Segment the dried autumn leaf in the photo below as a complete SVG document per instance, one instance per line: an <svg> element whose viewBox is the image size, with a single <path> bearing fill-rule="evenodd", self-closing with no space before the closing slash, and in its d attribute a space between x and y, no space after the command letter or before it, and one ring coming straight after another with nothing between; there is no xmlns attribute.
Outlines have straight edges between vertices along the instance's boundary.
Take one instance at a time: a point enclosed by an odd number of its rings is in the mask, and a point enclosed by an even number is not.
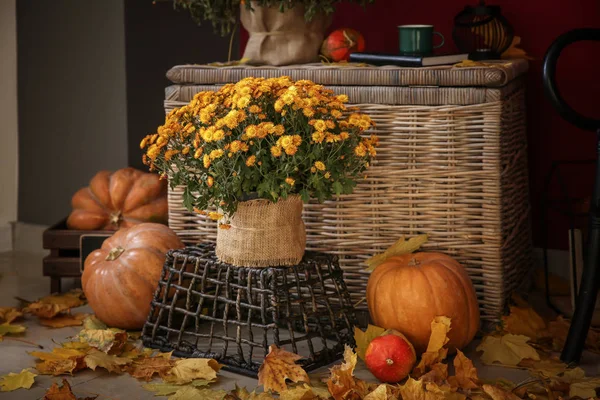
<svg viewBox="0 0 600 400"><path fill-rule="evenodd" d="M451 385L457 387L464 389L474 389L478 387L479 377L478 379L477 369L473 365L472 361L459 350L457 350L457 354L453 362L455 370L455 376L449 378L448 380Z"/></svg>
<svg viewBox="0 0 600 400"><path fill-rule="evenodd" d="M554 377L566 371L567 365L558 360L551 359L539 360L539 361L528 359L523 359L518 365L519 367L523 367L535 373L540 375L545 378Z"/></svg>
<svg viewBox="0 0 600 400"><path fill-rule="evenodd" d="M172 368L161 376L165 382L180 384L185 384L198 379L212 381L217 378L217 372L220 370L221 366L218 362L213 359L191 358L193 359L183 359L177 360Z"/></svg>
<svg viewBox="0 0 600 400"><path fill-rule="evenodd" d="M15 320L23 316L23 313L19 310L13 307L0 307L0 323L6 323L10 324L11 323Z"/></svg>
<svg viewBox="0 0 600 400"><path fill-rule="evenodd" d="M35 367L37 371L44 375L52 375L56 376L66 374L70 374L75 371L78 365L77 360L67 359L62 359L58 360L50 360L37 363Z"/></svg>
<svg viewBox="0 0 600 400"><path fill-rule="evenodd" d="M554 349L558 351L562 349L566 340L570 326L570 322L561 316L560 315L557 319L548 323L548 332L553 340ZM585 348L595 352L600 352L600 331L590 327L585 343Z"/></svg>
<svg viewBox="0 0 600 400"><path fill-rule="evenodd" d="M128 364L132 362L132 360L128 358L118 357L114 355L110 355L98 350L93 349L83 358L88 368L94 370L98 367L101 367L105 369L110 372L121 372L123 366Z"/></svg>
<svg viewBox="0 0 600 400"><path fill-rule="evenodd" d="M86 343L90 346L95 348L103 352L108 353L112 350L114 352L119 350L124 346L127 341L127 333L124 331L116 329L82 329L79 334L79 338L82 343Z"/></svg>
<svg viewBox="0 0 600 400"><path fill-rule="evenodd" d="M372 271L389 257L401 255L414 252L427 242L428 238L426 234L424 234L412 238L407 241L404 236L387 249L384 253L378 254L365 261L367 267L366 271Z"/></svg>
<svg viewBox="0 0 600 400"><path fill-rule="evenodd" d="M376 389L371 392L366 396L365 396L363 400L387 400L392 398L390 391L389 386L385 384L380 384Z"/></svg>
<svg viewBox="0 0 600 400"><path fill-rule="evenodd" d="M520 398L512 393L501 388L500 387L487 384L484 384L483 387L484 392L490 396L494 400L521 400Z"/></svg>
<svg viewBox="0 0 600 400"><path fill-rule="evenodd" d="M586 374L584 370L583 369L579 367L575 367L575 368L564 371L561 375L561 380L569 383L584 379Z"/></svg>
<svg viewBox="0 0 600 400"><path fill-rule="evenodd" d="M50 375L54 375L69 374L77 370L85 368L84 358L87 353L87 349L74 349L62 347L56 347L50 352L42 352L36 351L28 353L38 358L43 361L36 364L36 368L41 374Z"/></svg>
<svg viewBox="0 0 600 400"><path fill-rule="evenodd" d="M198 399L207 400L220 400L224 399L227 394L227 392L223 390L199 389L189 386L185 386L180 389L174 394L167 399L170 400L200 400Z"/></svg>
<svg viewBox="0 0 600 400"><path fill-rule="evenodd" d="M491 336L485 336L477 348L477 351L482 351L481 360L486 364L499 363L508 366L516 366L524 359L540 360L539 355L535 349L528 344L529 338L522 335L507 334L501 337Z"/></svg>
<svg viewBox="0 0 600 400"><path fill-rule="evenodd" d="M0 324L0 342L4 335L8 335L17 334L25 332L26 328L25 326L19 325L12 325L8 323L2 323L4 324Z"/></svg>
<svg viewBox="0 0 600 400"><path fill-rule="evenodd" d="M441 387L433 383L427 383L409 377L405 384L400 387L399 391L403 400L436 400L440 399L457 400L463 400L467 398L463 395L454 391L449 387Z"/></svg>
<svg viewBox="0 0 600 400"><path fill-rule="evenodd" d="M590 379L573 383L571 383L569 391L569 398L578 397L584 399L597 398L596 389L600 388L600 378L592 378Z"/></svg>
<svg viewBox="0 0 600 400"><path fill-rule="evenodd" d="M322 398L315 394L310 386L304 384L304 385L293 387L295 388L288 389L281 392L279 398L281 400L318 400Z"/></svg>
<svg viewBox="0 0 600 400"><path fill-rule="evenodd" d="M174 365L174 361L160 356L155 357L147 357L136 359L127 369L128 373L135 378L150 381L156 373L162 375L167 373Z"/></svg>
<svg viewBox="0 0 600 400"><path fill-rule="evenodd" d="M354 336L356 344L356 352L359 358L364 361L365 357L366 350L371 341L377 337L382 335L386 331L384 328L378 327L374 325L369 324L366 331L362 331L359 327L354 327Z"/></svg>
<svg viewBox="0 0 600 400"><path fill-rule="evenodd" d="M439 363L445 359L447 355L448 349L443 347L449 340L447 336L451 328L451 322L450 318L443 316L436 316L431 323L431 333L426 352L421 357L419 364L414 368L413 373L414 376L418 377L426 373L430 369L432 365Z"/></svg>
<svg viewBox="0 0 600 400"><path fill-rule="evenodd" d="M527 336L532 339L537 339L541 337L547 336L546 323L531 307L522 307L510 306L510 315L502 317L504 331L508 333Z"/></svg>
<svg viewBox="0 0 600 400"><path fill-rule="evenodd" d="M30 313L43 318L52 318L58 314L79 306L86 304L85 297L83 293L79 288L66 293L60 294L55 294L44 297L28 305L22 311L26 313Z"/></svg>
<svg viewBox="0 0 600 400"><path fill-rule="evenodd" d="M173 384L167 383L159 383L155 384L146 384L142 386L146 390L154 392L156 396L167 396L175 393L182 388L182 385ZM198 379L193 381L188 384L189 386L198 387L208 386L212 381Z"/></svg>
<svg viewBox="0 0 600 400"><path fill-rule="evenodd" d="M45 393L44 400L77 400L77 398L72 392L70 385L66 379L62 379L62 384L60 387L55 381L52 385Z"/></svg>
<svg viewBox="0 0 600 400"><path fill-rule="evenodd" d="M87 314L81 313L75 314L60 314L52 318L38 318L41 325L53 328L60 328L72 326L78 326L82 325L83 321Z"/></svg>
<svg viewBox="0 0 600 400"><path fill-rule="evenodd" d="M0 391L4 392L8 392L23 388L26 389L30 389L34 382L34 378L38 375L32 373L28 369L24 369L19 373L10 373L4 376L0 376Z"/></svg>
<svg viewBox="0 0 600 400"><path fill-rule="evenodd" d="M258 372L258 381L259 385L263 385L265 391L272 391L280 393L287 389L286 378L296 383L301 382L309 382L310 380L307 374L301 366L295 363L303 357L293 353L283 350L272 344L269 348L269 352L265 358Z"/></svg>
<svg viewBox="0 0 600 400"><path fill-rule="evenodd" d="M429 367L430 370L426 373L420 376L420 380L424 382L432 382L437 384L441 384L448 379L448 365L443 363L437 363L430 366Z"/></svg>
<svg viewBox="0 0 600 400"><path fill-rule="evenodd" d="M94 315L89 315L84 319L83 324L84 329L93 330L103 330L108 329L108 326Z"/></svg>
<svg viewBox="0 0 600 400"><path fill-rule="evenodd" d="M344 360L342 364L336 365L330 370L331 374L330 378L327 381L327 386L332 396L335 400L344 400L348 394L355 390L357 383L354 377L354 371L357 361L357 356L350 347L346 346L344 354Z"/></svg>

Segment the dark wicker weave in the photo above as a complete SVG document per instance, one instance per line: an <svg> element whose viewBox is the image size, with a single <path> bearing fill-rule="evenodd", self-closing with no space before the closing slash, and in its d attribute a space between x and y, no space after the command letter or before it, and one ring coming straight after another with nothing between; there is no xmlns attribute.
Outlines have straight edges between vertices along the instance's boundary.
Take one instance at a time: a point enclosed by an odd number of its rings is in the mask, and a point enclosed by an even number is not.
<svg viewBox="0 0 600 400"><path fill-rule="evenodd" d="M299 265L290 267L242 268L219 262L215 256L213 244L205 243L195 247L169 251L162 274L142 336L145 346L173 352L175 356L213 358L225 365L225 369L255 377L271 343L303 356L300 362L307 371L332 363L342 356L345 344L353 344L353 328L356 318L336 257L327 254L307 252Z"/></svg>

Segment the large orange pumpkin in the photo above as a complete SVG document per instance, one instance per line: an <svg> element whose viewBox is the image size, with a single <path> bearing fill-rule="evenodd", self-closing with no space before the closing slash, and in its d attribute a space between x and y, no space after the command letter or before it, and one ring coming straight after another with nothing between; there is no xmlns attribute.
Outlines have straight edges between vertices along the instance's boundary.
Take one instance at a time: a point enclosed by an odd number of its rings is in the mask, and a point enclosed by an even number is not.
<svg viewBox="0 0 600 400"><path fill-rule="evenodd" d="M185 247L177 235L165 225L153 223L142 223L130 228L122 229L104 241L101 249L92 252L85 260L82 281L83 290L92 309L100 319L110 326L125 329L140 329L146 320L150 309L150 304L159 280L168 249L175 249Z"/></svg>
<svg viewBox="0 0 600 400"><path fill-rule="evenodd" d="M83 188L76 192L72 198L72 211L67 220L67 225L69 229L92 230L116 230L123 227L128 227L143 222L151 222L166 223L168 218L167 189L167 182L159 179L158 174L148 173L132 168L124 168L113 173L109 171L100 171L92 179L88 187Z"/></svg>
<svg viewBox="0 0 600 400"><path fill-rule="evenodd" d="M480 318L476 295L471 280L462 265L449 256L441 253L422 252L391 257L386 260L373 271L369 279L367 289L367 301L370 314L375 325L388 329L394 329L404 334L414 346L419 355L426 350L431 332L431 323L435 316L446 316L451 318L451 329L448 335L448 347L451 351L462 348L471 342L479 328Z"/></svg>

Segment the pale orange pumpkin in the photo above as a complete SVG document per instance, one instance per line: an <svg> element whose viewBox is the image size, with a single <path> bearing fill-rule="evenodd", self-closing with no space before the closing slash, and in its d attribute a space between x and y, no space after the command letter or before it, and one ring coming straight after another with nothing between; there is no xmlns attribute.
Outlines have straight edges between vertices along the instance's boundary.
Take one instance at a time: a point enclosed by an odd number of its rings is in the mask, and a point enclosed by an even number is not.
<svg viewBox="0 0 600 400"><path fill-rule="evenodd" d="M89 230L115 230L144 222L166 223L168 218L167 189L167 181L159 179L157 174L144 172L133 168L124 168L115 172L105 171L98 172L91 180L89 186L81 189L72 196L72 211L67 220L68 229Z"/></svg>
<svg viewBox="0 0 600 400"><path fill-rule="evenodd" d="M451 318L451 329L448 335L449 341L447 345L451 352L464 347L471 342L479 328L480 318L479 309L475 291L469 276L461 264L449 256L441 253L422 252L390 257L373 271L369 279L367 289L367 301L370 314L374 324L387 329L394 329L404 334L414 346L419 355L426 350L431 332L431 323L435 316L446 316Z"/></svg>
<svg viewBox="0 0 600 400"><path fill-rule="evenodd" d="M185 247L177 235L165 225L153 223L142 223L130 228L121 229L104 241L101 249L92 252L85 260L82 278L82 287L90 305L97 317L110 326L125 329L140 329L146 320L150 309L150 304L159 281L167 250Z"/></svg>

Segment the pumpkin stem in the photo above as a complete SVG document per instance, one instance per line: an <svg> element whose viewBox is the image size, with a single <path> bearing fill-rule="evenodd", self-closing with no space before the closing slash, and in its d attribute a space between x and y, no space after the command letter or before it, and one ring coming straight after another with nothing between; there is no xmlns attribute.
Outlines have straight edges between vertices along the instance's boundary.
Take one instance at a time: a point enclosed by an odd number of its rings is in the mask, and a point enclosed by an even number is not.
<svg viewBox="0 0 600 400"><path fill-rule="evenodd" d="M343 35L345 38L349 43L349 47L352 48L356 43L351 39L347 33L346 30L343 30Z"/></svg>
<svg viewBox="0 0 600 400"><path fill-rule="evenodd" d="M387 360L386 358L386 362L388 366L390 366L394 364L394 361L392 359L388 358Z"/></svg>
<svg viewBox="0 0 600 400"><path fill-rule="evenodd" d="M108 255L106 256L105 260L108 261L113 261L117 259L125 250L123 247L119 246L110 250Z"/></svg>
<svg viewBox="0 0 600 400"><path fill-rule="evenodd" d="M116 211L110 214L110 223L114 225L119 226L120 223L122 219L122 215L121 211Z"/></svg>
<svg viewBox="0 0 600 400"><path fill-rule="evenodd" d="M420 263L417 259L413 257L413 259L412 257L408 264L410 266L419 266L420 264Z"/></svg>

